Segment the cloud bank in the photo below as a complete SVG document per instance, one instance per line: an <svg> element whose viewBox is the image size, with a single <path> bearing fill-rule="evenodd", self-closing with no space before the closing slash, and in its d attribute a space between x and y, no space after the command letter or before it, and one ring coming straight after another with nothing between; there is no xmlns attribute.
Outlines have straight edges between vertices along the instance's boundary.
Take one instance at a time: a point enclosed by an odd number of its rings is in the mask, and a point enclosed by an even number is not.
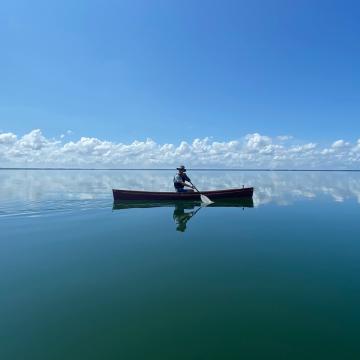
<svg viewBox="0 0 360 360"><path fill-rule="evenodd" d="M67 167L71 168L86 167L111 168L162 168L173 167L181 163L185 163L188 167L207 168L235 168L304 169L358 169L360 165L360 137L355 144L339 138L327 146L320 146L314 142L301 142L288 135L281 135L272 137L256 133L247 135L240 139L221 142L209 138L195 139L190 143L183 141L177 144L159 144L150 139L143 141L135 141L128 144L112 142L89 137L82 137L76 141L67 141L64 133L57 138L46 138L38 128L22 136L11 133L0 133L0 167Z"/></svg>

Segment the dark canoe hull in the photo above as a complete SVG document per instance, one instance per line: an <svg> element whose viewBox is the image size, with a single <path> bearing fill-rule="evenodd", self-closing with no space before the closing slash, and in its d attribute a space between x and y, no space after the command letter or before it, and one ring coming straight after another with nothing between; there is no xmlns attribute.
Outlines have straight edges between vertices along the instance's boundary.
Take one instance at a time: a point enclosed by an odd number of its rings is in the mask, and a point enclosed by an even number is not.
<svg viewBox="0 0 360 360"><path fill-rule="evenodd" d="M196 192L183 193L171 192L156 192L144 191L122 190L113 189L114 202L121 201L135 200L142 201L186 201L190 200L195 201L200 201L200 194ZM254 189L251 186L250 188L230 189L223 190L205 191L201 193L209 197L213 201L235 199L252 198Z"/></svg>

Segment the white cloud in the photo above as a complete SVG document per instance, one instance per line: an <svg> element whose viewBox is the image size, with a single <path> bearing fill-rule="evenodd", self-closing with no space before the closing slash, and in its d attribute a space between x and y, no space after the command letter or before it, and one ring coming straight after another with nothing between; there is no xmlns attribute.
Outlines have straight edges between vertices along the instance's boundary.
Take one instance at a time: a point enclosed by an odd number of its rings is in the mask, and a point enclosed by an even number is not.
<svg viewBox="0 0 360 360"><path fill-rule="evenodd" d="M296 146L291 147L289 150L289 152L299 153L308 152L314 149L317 145L314 143L307 143L307 144Z"/></svg>
<svg viewBox="0 0 360 360"><path fill-rule="evenodd" d="M66 132L60 135L60 139L64 139L66 136L70 136L74 134L72 130L67 130Z"/></svg>
<svg viewBox="0 0 360 360"><path fill-rule="evenodd" d="M18 141L18 146L26 149L33 150L39 150L48 144L49 142L42 134L40 129L36 129L25 135Z"/></svg>
<svg viewBox="0 0 360 360"><path fill-rule="evenodd" d="M324 149L321 151L322 156L323 155L327 155L332 154L336 151L332 148L330 149L328 148Z"/></svg>
<svg viewBox="0 0 360 360"><path fill-rule="evenodd" d="M338 140L334 142L332 142L334 143L330 146L335 149L340 149L346 147L347 147L351 144L348 142L343 141L345 140Z"/></svg>
<svg viewBox="0 0 360 360"><path fill-rule="evenodd" d="M277 136L277 139L280 141L285 141L293 139L293 136L289 135L279 135L281 136Z"/></svg>
<svg viewBox="0 0 360 360"><path fill-rule="evenodd" d="M209 138L197 138L190 142L182 141L177 144L159 144L149 138L143 141L136 140L128 144L112 142L91 137L85 137L72 141L66 141L65 136L61 137L61 141L44 137L40 129L36 129L22 136L11 133L0 133L0 167L42 167L109 167L124 168L150 167L157 168L172 167L184 162L188 167L211 168L287 168L291 169L308 168L336 168L358 168L360 164L360 138L355 145L340 139L331 143L326 147L321 147L313 142L303 143L292 139L291 144L284 143L285 136L271 137L257 133L245 135L243 138L220 142Z"/></svg>
<svg viewBox="0 0 360 360"><path fill-rule="evenodd" d="M16 135L12 133L0 133L0 145L6 145L13 144L17 139Z"/></svg>
<svg viewBox="0 0 360 360"><path fill-rule="evenodd" d="M263 136L257 133L253 133L255 134L250 134L245 136L246 143L245 147L247 151L252 152L258 152L263 151L266 147L270 146L272 142L271 138L267 136Z"/></svg>
<svg viewBox="0 0 360 360"><path fill-rule="evenodd" d="M358 139L357 142L357 144L352 148L352 152L355 153L360 153L360 139Z"/></svg>

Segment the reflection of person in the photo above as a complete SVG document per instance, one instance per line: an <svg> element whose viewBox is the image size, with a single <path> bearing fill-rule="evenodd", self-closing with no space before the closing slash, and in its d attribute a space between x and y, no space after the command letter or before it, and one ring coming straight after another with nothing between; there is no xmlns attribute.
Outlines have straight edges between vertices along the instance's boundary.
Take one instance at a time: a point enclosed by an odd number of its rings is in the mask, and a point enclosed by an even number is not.
<svg viewBox="0 0 360 360"><path fill-rule="evenodd" d="M186 229L186 223L195 215L196 211L185 212L185 209L194 209L194 205L187 206L187 207L183 204L180 203L175 205L175 208L173 214L173 218L177 226L176 229L177 231L184 232Z"/></svg>
<svg viewBox="0 0 360 360"><path fill-rule="evenodd" d="M190 185L185 182L191 182L190 178L186 175L186 169L184 165L181 165L178 169L177 167L178 172L175 176L173 182L174 180L174 186L176 191L179 192L193 192L194 187L191 185ZM191 189L184 189L184 187L187 187Z"/></svg>

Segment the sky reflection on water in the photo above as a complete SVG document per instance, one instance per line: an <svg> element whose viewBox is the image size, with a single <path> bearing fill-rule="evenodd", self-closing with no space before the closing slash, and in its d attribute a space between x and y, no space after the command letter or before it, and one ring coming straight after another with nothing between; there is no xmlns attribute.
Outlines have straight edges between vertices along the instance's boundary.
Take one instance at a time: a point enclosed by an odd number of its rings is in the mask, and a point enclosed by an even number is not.
<svg viewBox="0 0 360 360"><path fill-rule="evenodd" d="M74 170L70 171L62 170L1 170L0 175L0 184L1 214L16 213L16 209L31 209L54 210L79 206L83 208L92 207L108 207L112 202L112 188L152 190L161 191L173 191L172 182L174 171L151 171L147 170L131 171L84 171ZM327 198L337 202L352 200L360 204L360 173L354 172L264 172L256 171L252 172L218 171L193 171L189 173L194 184L200 189L205 190L242 187L243 186L255 186L254 201L254 207L272 203L278 205L291 205L298 201L310 201L321 198Z"/></svg>

